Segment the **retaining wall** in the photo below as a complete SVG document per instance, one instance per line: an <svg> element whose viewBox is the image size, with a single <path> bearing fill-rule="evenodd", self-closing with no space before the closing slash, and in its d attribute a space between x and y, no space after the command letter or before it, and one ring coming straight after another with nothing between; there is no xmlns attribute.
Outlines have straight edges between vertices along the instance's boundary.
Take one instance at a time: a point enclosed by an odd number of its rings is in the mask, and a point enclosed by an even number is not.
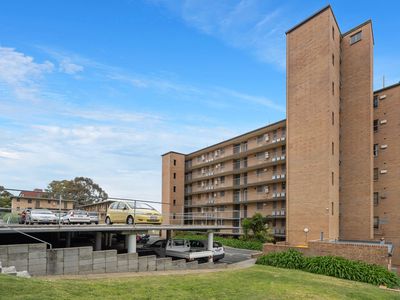
<svg viewBox="0 0 400 300"><path fill-rule="evenodd" d="M170 258L156 258L156 256L143 256L139 257L137 253L133 253L117 254L117 250L93 251L92 247L59 248L48 250L45 244L21 244L17 245L0 245L0 260L3 266L15 266L18 272L26 270L33 276L48 275L94 274L103 273L132 272L139 272L192 269L219 268L225 268L226 264L205 263L199 265L197 261L187 262L184 260L173 260Z"/></svg>

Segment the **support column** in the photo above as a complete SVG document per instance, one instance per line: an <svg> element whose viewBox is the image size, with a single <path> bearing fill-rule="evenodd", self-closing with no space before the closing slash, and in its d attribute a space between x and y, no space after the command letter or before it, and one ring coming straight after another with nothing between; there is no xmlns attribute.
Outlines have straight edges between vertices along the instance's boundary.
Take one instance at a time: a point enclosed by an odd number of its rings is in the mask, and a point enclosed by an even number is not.
<svg viewBox="0 0 400 300"><path fill-rule="evenodd" d="M102 233L100 232L96 232L95 241L95 251L99 251L101 250L102 240Z"/></svg>
<svg viewBox="0 0 400 300"><path fill-rule="evenodd" d="M213 249L214 236L214 232L210 231L208 233L208 239L207 250L212 251ZM213 262L213 258L212 256L209 260L209 262Z"/></svg>
<svg viewBox="0 0 400 300"><path fill-rule="evenodd" d="M110 233L109 232L107 242L107 246L110 247L112 246L112 239L113 235L114 234Z"/></svg>
<svg viewBox="0 0 400 300"><path fill-rule="evenodd" d="M66 248L69 248L71 245L71 232L66 232Z"/></svg>
<svg viewBox="0 0 400 300"><path fill-rule="evenodd" d="M166 230L166 238L167 240L172 238L172 230Z"/></svg>
<svg viewBox="0 0 400 300"><path fill-rule="evenodd" d="M131 234L127 235L128 247L128 253L136 253L136 233L129 233Z"/></svg>

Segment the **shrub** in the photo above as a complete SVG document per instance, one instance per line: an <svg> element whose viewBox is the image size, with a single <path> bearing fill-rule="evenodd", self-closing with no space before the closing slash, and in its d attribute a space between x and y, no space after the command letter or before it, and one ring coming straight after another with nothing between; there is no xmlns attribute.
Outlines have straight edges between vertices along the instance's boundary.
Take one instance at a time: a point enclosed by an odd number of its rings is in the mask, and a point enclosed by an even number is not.
<svg viewBox="0 0 400 300"><path fill-rule="evenodd" d="M16 213L7 213L3 215L2 218L4 222L4 223L8 223L12 224L19 223L20 216Z"/></svg>
<svg viewBox="0 0 400 300"><path fill-rule="evenodd" d="M317 257L310 257L306 259L304 266L304 270L313 273L336 277L339 278L357 281L378 285L384 285L390 287L394 287L399 285L399 279L397 275L381 266L366 263L359 261L354 261L339 257L329 256L321 256Z"/></svg>
<svg viewBox="0 0 400 300"><path fill-rule="evenodd" d="M268 265L282 268L297 269L303 269L305 259L302 253L292 249L288 249L290 250L284 252L272 253L262 256L257 259L257 264Z"/></svg>
<svg viewBox="0 0 400 300"><path fill-rule="evenodd" d="M256 264L267 265L277 267L293 269L298 269L313 273L345 279L368 283L376 285L384 285L388 287L396 287L400 285L400 281L398 276L381 266L366 263L359 261L354 261L339 257L329 256L305 257L298 251L291 249L286 252L272 253L262 256L257 260Z"/></svg>

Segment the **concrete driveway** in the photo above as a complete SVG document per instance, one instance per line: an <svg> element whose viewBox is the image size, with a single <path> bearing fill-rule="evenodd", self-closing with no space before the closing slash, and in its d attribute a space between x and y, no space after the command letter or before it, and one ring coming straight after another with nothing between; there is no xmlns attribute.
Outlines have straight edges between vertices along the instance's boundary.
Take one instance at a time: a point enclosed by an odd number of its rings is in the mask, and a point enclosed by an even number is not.
<svg viewBox="0 0 400 300"><path fill-rule="evenodd" d="M223 263L231 264L245 261L251 259L251 255L254 254L259 253L259 251L250 250L233 248L224 246L225 250L225 257L221 260L218 262Z"/></svg>

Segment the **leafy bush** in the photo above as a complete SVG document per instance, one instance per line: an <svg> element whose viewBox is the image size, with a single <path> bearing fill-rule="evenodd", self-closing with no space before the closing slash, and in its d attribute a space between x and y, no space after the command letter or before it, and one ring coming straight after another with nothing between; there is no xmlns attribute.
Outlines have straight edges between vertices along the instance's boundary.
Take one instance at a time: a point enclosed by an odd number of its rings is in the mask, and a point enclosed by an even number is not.
<svg viewBox="0 0 400 300"><path fill-rule="evenodd" d="M335 277L345 279L368 283L376 285L384 285L388 287L395 287L400 285L400 281L398 276L381 266L369 264L359 261L354 261L339 257L329 256L305 257L298 251L291 249L284 252L272 253L262 256L257 260L257 264L293 269L298 269L312 273Z"/></svg>
<svg viewBox="0 0 400 300"><path fill-rule="evenodd" d="M267 255L262 256L257 259L257 264L267 265L284 268L295 269L303 269L305 260L302 253L292 249L287 250L289 251L275 253L271 253Z"/></svg>
<svg viewBox="0 0 400 300"><path fill-rule="evenodd" d="M259 241L253 240L246 240L231 238L225 238L217 236L214 236L214 240L219 242L228 247L244 249L262 251L263 243ZM175 236L178 238L183 238L193 240L203 240L207 239L207 235L202 235L190 234L183 232L176 232Z"/></svg>
<svg viewBox="0 0 400 300"><path fill-rule="evenodd" d="M306 259L304 266L304 270L313 273L336 277L339 278L357 281L369 283L376 285L384 285L390 287L394 287L399 285L399 279L397 275L381 266L369 264L359 261L354 261L339 257L329 256L320 256L318 257L310 257Z"/></svg>

